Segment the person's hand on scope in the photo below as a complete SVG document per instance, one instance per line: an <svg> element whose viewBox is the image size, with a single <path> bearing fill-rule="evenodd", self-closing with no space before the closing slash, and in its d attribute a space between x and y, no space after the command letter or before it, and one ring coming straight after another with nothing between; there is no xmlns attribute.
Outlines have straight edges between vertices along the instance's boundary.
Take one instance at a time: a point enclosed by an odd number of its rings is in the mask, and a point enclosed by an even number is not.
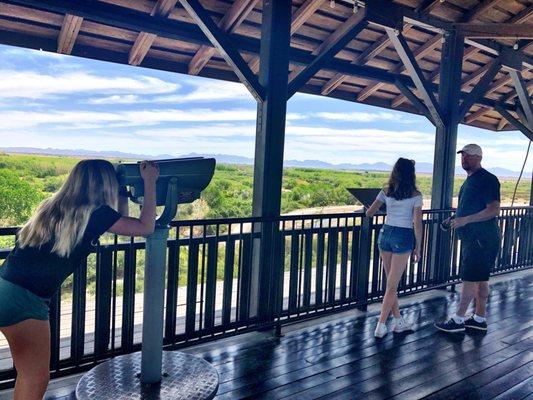
<svg viewBox="0 0 533 400"><path fill-rule="evenodd" d="M151 161L143 161L140 165L140 172L141 176L145 182L149 181L155 183L156 182L159 175L159 166L153 162Z"/></svg>
<svg viewBox="0 0 533 400"><path fill-rule="evenodd" d="M159 169L158 165L150 161L142 161L139 166L140 174L144 181L144 189L143 204L139 218L127 217L127 211L121 211L122 216L108 231L121 235L134 236L147 236L152 234L155 228L156 210L156 184L159 174Z"/></svg>

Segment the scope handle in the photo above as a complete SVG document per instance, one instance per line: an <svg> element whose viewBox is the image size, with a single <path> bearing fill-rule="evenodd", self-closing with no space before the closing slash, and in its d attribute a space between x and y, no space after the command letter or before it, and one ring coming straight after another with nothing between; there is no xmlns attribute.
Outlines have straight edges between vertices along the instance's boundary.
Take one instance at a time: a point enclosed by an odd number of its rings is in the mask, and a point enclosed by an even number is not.
<svg viewBox="0 0 533 400"><path fill-rule="evenodd" d="M178 180L175 176L168 181L167 191L164 209L163 213L157 218L156 223L156 227L167 227L172 220L175 216L177 211L179 194L178 189Z"/></svg>

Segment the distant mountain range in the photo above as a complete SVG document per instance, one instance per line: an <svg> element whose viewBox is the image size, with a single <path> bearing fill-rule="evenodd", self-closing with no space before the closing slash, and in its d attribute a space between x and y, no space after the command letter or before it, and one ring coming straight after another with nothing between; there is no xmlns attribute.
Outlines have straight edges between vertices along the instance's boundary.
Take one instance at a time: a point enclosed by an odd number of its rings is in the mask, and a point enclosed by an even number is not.
<svg viewBox="0 0 533 400"><path fill-rule="evenodd" d="M246 157L222 154L203 154L193 153L180 155L162 154L156 156L143 154L138 154L115 151L97 151L80 149L64 150L66 149L41 148L19 147L10 147L8 148L0 148L0 151L8 153L31 154L62 156L70 156L104 158L135 159L163 159L179 157L197 157L199 156L215 158L218 163L253 165L253 159ZM384 162L353 164L349 163L333 164L316 160L287 160L283 163L285 167L313 168L321 169L342 170L387 172L391 170L392 166ZM519 176L519 172L510 170L503 168L488 168L489 171L500 177L511 177L515 178ZM416 164L417 173L432 174L433 168L433 164L421 162ZM465 175L464 170L460 166L456 168L456 175ZM526 173L523 178L530 179L530 174Z"/></svg>

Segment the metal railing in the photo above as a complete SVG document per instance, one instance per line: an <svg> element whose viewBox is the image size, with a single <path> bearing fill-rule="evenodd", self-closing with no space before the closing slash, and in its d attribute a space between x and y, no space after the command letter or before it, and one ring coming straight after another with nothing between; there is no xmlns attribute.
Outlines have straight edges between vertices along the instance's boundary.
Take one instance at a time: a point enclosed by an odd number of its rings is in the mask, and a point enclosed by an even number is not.
<svg viewBox="0 0 533 400"><path fill-rule="evenodd" d="M210 340L247 331L273 327L303 319L354 308L365 308L367 304L381 300L385 289L385 277L377 246L377 237L385 219L381 214L370 220L360 213L298 216L283 216L273 220L255 218L185 221L173 221L168 242L164 343L166 348L176 348L195 342ZM50 320L52 336L51 372L55 377L83 371L112 356L140 350L142 326L142 282L145 244L143 240L112 236L108 241L104 240L63 285L60 292L52 299ZM419 263L410 262L399 286L400 296L454 284L460 281L459 261L460 243L451 231L444 232L439 227L440 222L452 213L448 210L428 210L423 213L422 257ZM501 251L491 273L495 275L527 268L533 266L533 207L502 208L499 220L501 231ZM267 320L259 318L258 275L257 271L261 226L266 223L272 223L275 278L269 290L276 306L274 317ZM0 388L12 387L15 376L8 347L5 342L0 344ZM1 228L0 239L14 244L17 228ZM5 259L10 249L0 250L0 260Z"/></svg>

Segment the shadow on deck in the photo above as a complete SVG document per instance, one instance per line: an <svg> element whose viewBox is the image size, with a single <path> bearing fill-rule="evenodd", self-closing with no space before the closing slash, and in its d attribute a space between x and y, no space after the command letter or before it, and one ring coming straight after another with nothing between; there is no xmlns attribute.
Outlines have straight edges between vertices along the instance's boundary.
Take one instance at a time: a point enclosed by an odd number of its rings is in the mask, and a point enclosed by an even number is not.
<svg viewBox="0 0 533 400"><path fill-rule="evenodd" d="M381 340L373 339L376 318L372 315L344 317L326 322L306 323L307 327L292 330L280 338L269 337L260 339L234 338L228 343L217 342L190 350L211 362L219 371L220 383L217 399L382 399L386 398L405 399L429 398L434 399L468 398L485 399L515 399L532 398L533 386L533 273L527 272L509 275L493 284L488 306L488 333L446 335L435 330L433 322L446 316L447 310L454 310L460 296L456 293L439 292L437 297L421 300L415 297L403 299L411 304L402 308L404 314L415 323L415 332L403 334L389 334ZM50 384L46 399L71 399L79 376L56 380ZM0 399L12 398L9 391L0 394Z"/></svg>

